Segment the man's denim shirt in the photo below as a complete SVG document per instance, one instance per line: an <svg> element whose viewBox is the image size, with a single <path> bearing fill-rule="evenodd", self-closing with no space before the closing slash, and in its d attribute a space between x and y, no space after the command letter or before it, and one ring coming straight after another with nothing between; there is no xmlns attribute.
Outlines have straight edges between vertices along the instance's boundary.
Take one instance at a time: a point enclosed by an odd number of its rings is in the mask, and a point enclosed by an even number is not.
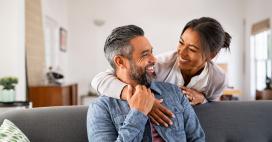
<svg viewBox="0 0 272 142"><path fill-rule="evenodd" d="M88 138L90 142L111 142L115 141L122 142L138 142L142 141L147 142L151 142L152 138L150 122L147 116L140 112L134 109L130 109L128 102L117 99L112 98L105 96L100 96L97 100L90 104L88 111L87 118L87 124ZM157 82L153 82L150 87L152 91L157 99L163 99L163 104L174 113L175 117L172 118L173 124L167 128L162 126L154 126L157 131L164 140L168 142L205 142L205 135L202 129L198 119L194 111L187 98L181 92L179 88L175 85L167 83Z"/></svg>

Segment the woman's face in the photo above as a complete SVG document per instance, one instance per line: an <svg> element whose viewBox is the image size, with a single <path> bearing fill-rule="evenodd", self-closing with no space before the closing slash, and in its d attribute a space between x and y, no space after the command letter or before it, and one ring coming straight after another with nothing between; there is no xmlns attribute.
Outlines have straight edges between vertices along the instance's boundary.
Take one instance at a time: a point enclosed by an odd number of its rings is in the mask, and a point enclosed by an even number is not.
<svg viewBox="0 0 272 142"><path fill-rule="evenodd" d="M177 50L178 50L178 54L179 66L182 71L189 71L193 73L195 73L197 72L204 67L206 60L206 59L203 55L203 51L201 47L201 43L199 34L195 31L194 31L190 28L189 28L185 30L185 31L181 36L179 42Z"/></svg>

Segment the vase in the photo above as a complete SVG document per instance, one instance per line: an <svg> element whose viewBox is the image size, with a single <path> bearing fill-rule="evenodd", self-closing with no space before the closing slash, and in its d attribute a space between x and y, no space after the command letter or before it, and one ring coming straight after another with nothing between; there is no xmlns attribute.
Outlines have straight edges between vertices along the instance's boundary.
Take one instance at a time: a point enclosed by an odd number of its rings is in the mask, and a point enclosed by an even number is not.
<svg viewBox="0 0 272 142"><path fill-rule="evenodd" d="M4 89L0 91L0 102L11 102L15 101L15 90L14 89L10 89L6 90L8 89Z"/></svg>

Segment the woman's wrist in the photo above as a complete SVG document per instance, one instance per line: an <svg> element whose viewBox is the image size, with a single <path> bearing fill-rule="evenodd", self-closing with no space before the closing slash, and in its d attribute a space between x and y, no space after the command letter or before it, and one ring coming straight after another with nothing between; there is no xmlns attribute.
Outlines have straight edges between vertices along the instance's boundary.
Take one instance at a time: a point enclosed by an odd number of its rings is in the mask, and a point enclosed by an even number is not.
<svg viewBox="0 0 272 142"><path fill-rule="evenodd" d="M124 86L124 87L121 92L120 97L122 100L127 100L128 89L128 85Z"/></svg>

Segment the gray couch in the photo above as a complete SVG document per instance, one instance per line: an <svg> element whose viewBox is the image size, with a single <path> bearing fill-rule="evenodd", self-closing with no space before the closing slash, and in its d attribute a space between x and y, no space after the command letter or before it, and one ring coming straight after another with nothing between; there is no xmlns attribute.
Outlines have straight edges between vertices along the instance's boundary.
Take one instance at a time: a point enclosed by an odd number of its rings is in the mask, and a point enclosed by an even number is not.
<svg viewBox="0 0 272 142"><path fill-rule="evenodd" d="M272 142L272 101L254 101L250 102L214 102L194 107L199 118L206 135L207 142ZM3 114L0 117L0 124L6 118L14 122L27 136L32 142L87 142L86 123L87 106L74 106L70 107L63 107L41 108L11 111Z"/></svg>

